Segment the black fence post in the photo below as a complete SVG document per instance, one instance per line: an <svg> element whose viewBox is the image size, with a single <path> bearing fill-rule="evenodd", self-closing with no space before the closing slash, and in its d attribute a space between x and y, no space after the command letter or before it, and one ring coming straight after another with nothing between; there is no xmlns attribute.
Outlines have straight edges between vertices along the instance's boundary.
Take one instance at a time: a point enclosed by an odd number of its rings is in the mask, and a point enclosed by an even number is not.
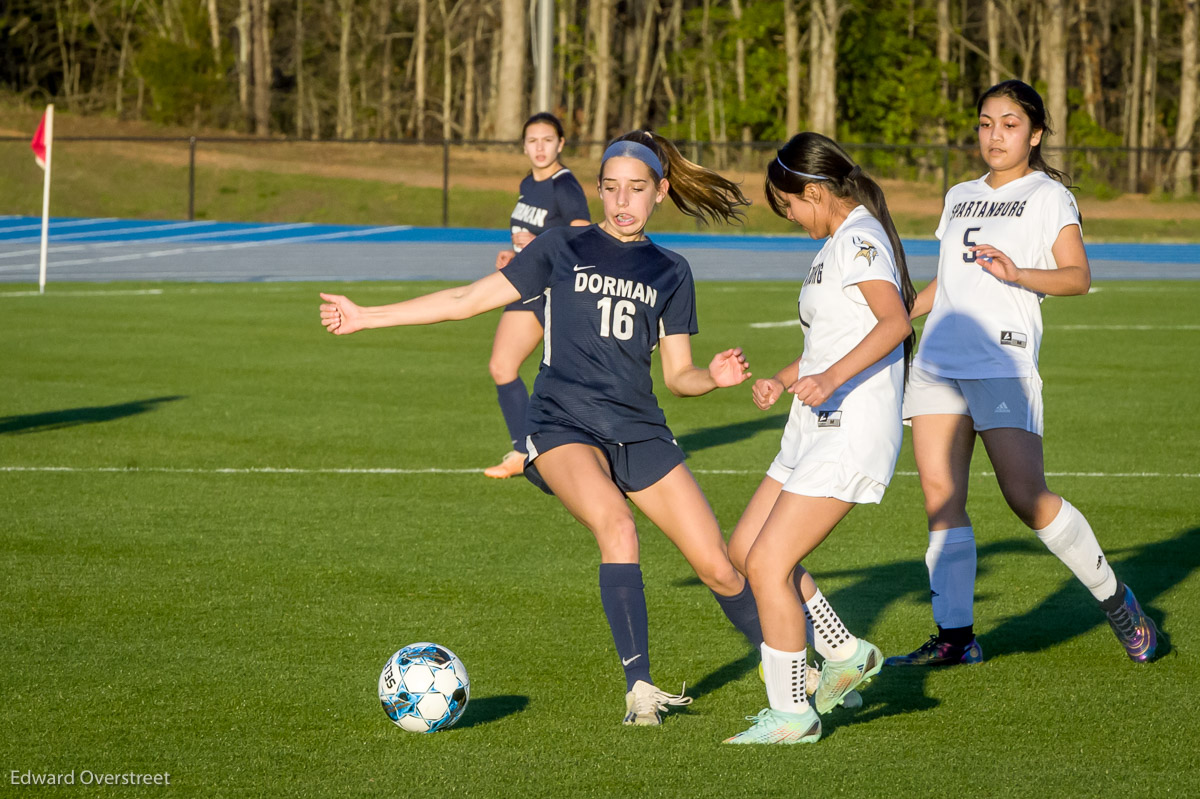
<svg viewBox="0 0 1200 799"><path fill-rule="evenodd" d="M187 217L188 221L194 221L195 216L194 212L195 198L195 157L197 140L195 136L191 136L189 140L189 165L188 188L188 212Z"/></svg>
<svg viewBox="0 0 1200 799"><path fill-rule="evenodd" d="M442 215L442 225L444 228L449 226L449 153L450 143L448 139L443 139L443 192Z"/></svg>

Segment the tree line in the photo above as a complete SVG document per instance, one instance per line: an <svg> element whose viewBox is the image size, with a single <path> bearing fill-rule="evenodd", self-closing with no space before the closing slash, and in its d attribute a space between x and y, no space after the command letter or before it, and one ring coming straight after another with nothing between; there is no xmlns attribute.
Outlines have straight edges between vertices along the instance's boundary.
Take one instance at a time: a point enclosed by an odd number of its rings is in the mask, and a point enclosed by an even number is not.
<svg viewBox="0 0 1200 799"><path fill-rule="evenodd" d="M948 144L971 142L975 99L981 90L1005 78L1021 78L1043 91L1055 130L1050 145L1134 148L1130 177L1142 174L1140 159L1156 159L1178 195L1194 191L1198 77L1196 0L555 0L553 16L552 109L565 121L569 138L597 141L638 126L651 126L672 138L719 142L780 140L805 127L852 142ZM0 85L26 102L56 101L72 111L302 138L517 139L525 116L535 110L530 0L8 0L0 14Z"/></svg>

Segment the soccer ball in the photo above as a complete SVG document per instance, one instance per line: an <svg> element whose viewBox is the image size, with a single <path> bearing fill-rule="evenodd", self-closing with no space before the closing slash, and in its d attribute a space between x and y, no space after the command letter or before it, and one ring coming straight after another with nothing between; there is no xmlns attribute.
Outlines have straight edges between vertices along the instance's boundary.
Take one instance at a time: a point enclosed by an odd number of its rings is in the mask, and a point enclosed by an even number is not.
<svg viewBox="0 0 1200 799"><path fill-rule="evenodd" d="M378 687L380 701L389 718L402 729L413 732L427 733L450 727L459 719L467 706L469 695L469 679L464 665L452 651L435 643L423 642L408 645L395 653L389 658L380 675Z"/></svg>

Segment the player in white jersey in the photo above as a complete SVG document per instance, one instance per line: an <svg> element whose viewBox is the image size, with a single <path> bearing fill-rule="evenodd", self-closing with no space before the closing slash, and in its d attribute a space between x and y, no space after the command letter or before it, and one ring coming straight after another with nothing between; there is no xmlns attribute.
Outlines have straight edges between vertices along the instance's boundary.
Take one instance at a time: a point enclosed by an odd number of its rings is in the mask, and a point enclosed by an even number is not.
<svg viewBox="0 0 1200 799"><path fill-rule="evenodd" d="M474 316L515 301L545 295L547 344L530 403L527 478L548 490L593 534L600 550L599 590L625 680L624 724L657 726L668 707L689 704L690 698L658 690L651 678L647 612L632 501L678 547L729 619L757 647L762 641L754 598L747 581L732 564L716 518L671 434L653 391L650 359L657 350L664 384L677 396L695 396L742 383L750 374L740 348L719 352L706 368L694 365L690 337L697 332L694 283L686 260L648 240L644 230L657 205L669 196L684 214L714 221L736 219L746 202L737 184L684 158L670 142L648 131L635 131L613 142L605 151L597 187L604 206L604 221L585 228L559 226L536 237L508 266L473 283L390 305L364 308L341 296L322 294L321 321L331 333L348 334L367 328L431 323Z"/></svg>
<svg viewBox="0 0 1200 799"><path fill-rule="evenodd" d="M780 450L729 540L731 560L748 576L757 601L763 634L762 665L769 706L757 715L751 728L727 740L735 744L816 742L821 736L821 717L879 671L883 660L878 648L848 631L801 563L858 503L879 503L891 478L902 441L901 407L907 359L913 342L909 314L914 295L901 244L880 189L835 142L818 133L803 133L791 138L768 168L766 192L774 212L804 227L814 239L828 239L813 261L799 295L798 310L804 333L803 355L772 378L755 382L754 401L764 411L787 393L794 395ZM824 660L811 705L806 694L808 641Z"/></svg>
<svg viewBox="0 0 1200 799"><path fill-rule="evenodd" d="M496 269L502 269L539 234L558 226L588 226L590 222L586 197L576 178L559 160L565 141L562 123L552 114L540 111L529 118L523 128L523 149L531 164L531 172L521 181L518 201L510 219L512 249L499 251L496 261ZM519 373L520 367L542 341L544 329L544 298L526 302L518 301L506 307L497 326L488 368L497 389L497 398L510 435L512 448L499 463L484 470L485 476L502 479L521 474L526 456L525 438L528 432L524 424L530 395Z"/></svg>
<svg viewBox="0 0 1200 799"><path fill-rule="evenodd" d="M978 102L980 152L990 171L982 178L955 186L949 191L937 233L941 243L937 278L919 293L911 317L929 314L913 366L905 402L905 417L912 420L914 452L924 494L929 533L926 556L937 633L914 652L886 659L889 666L924 666L978 663L983 655L974 635L973 599L977 559L974 532L966 507L970 463L976 436L983 440L1003 495L1012 510L1094 595L1130 659L1143 662L1155 657L1158 632L1129 589L1115 576L1087 520L1071 504L1046 487L1042 445L1043 423L1038 353L1042 335L1040 304L1043 297L1085 294L1090 286L1090 269L1082 238L1080 216L1064 175L1046 164L1039 150L1042 137L1049 132L1042 98L1028 85L1013 79L987 89Z"/></svg>

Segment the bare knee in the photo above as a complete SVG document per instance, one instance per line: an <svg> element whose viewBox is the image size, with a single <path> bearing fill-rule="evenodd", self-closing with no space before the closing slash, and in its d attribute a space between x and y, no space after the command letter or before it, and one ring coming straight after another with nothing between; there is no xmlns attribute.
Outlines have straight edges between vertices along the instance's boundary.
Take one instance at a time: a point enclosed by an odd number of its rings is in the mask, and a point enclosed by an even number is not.
<svg viewBox="0 0 1200 799"><path fill-rule="evenodd" d="M512 382L518 378L519 374L520 363L515 361L508 354L493 352L488 365L489 372L496 385L504 385Z"/></svg>
<svg viewBox="0 0 1200 799"><path fill-rule="evenodd" d="M796 564L784 564L771 554L763 550L752 547L746 558L746 573L753 590L758 594L764 594L780 587L785 587L791 583L793 572Z"/></svg>
<svg viewBox="0 0 1200 799"><path fill-rule="evenodd" d="M1044 485L1038 486L1028 486L1008 487L1002 486L1002 492L1010 508L1026 526L1032 529L1041 529L1048 526L1053 520L1061 507L1062 498L1048 490Z"/></svg>
<svg viewBox="0 0 1200 799"><path fill-rule="evenodd" d="M931 528L938 528L968 526L970 522L966 512L966 495L953 480L922 477L921 484L924 497L925 512Z"/></svg>
<svg viewBox="0 0 1200 799"><path fill-rule="evenodd" d="M714 553L702 563L694 564L697 576L710 589L725 596L732 596L741 592L745 584L745 579L723 551Z"/></svg>
<svg viewBox="0 0 1200 799"><path fill-rule="evenodd" d="M602 562L617 563L632 563L638 561L639 549L637 531L632 515L618 513L587 524L594 536L600 549Z"/></svg>

